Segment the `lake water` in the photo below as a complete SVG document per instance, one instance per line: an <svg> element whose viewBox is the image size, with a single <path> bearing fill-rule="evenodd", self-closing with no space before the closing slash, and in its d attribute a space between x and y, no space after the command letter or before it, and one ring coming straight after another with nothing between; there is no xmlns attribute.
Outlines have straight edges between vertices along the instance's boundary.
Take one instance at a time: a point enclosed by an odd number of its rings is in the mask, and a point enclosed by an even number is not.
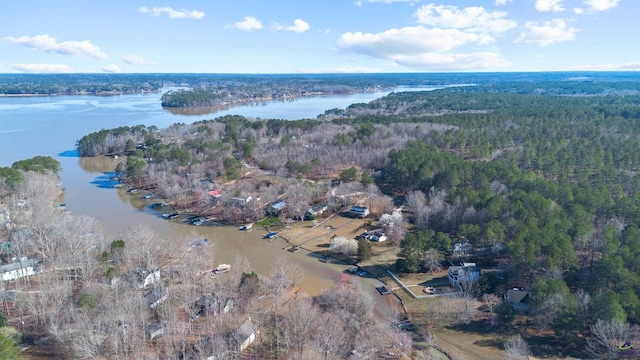
<svg viewBox="0 0 640 360"><path fill-rule="evenodd" d="M293 101L275 101L238 107L210 114L192 115L173 114L160 106L161 93L125 95L109 97L83 96L31 97L0 97L0 166L8 167L15 161L42 155L51 156L62 163L61 181L65 189L64 198L68 211L74 214L89 215L99 220L109 234L114 237L131 225L141 222L146 223L163 236L177 238L186 237L211 239L211 250L204 249L215 263L233 263L238 255L246 257L255 271L260 274L267 274L274 260L285 253L299 263L304 271L304 283L301 290L314 296L333 284L345 266L323 264L302 251L294 254L281 250L286 245L278 241L269 242L262 239L260 229L242 232L233 227L193 226L167 221L145 207L144 203L111 186L108 172L114 169L117 160L110 158L79 158L75 149L75 142L83 136L95 131L123 126L143 125L164 128L175 123L189 123L204 119L211 119L228 114L237 114L252 118L269 118L288 119L315 118L327 109L344 108L351 104L367 102L385 95L390 91L382 91L339 96L320 96L303 98ZM372 279L363 281L372 291L376 283ZM382 312L390 305L381 300L378 311ZM435 88L420 88L415 90L430 90Z"/></svg>

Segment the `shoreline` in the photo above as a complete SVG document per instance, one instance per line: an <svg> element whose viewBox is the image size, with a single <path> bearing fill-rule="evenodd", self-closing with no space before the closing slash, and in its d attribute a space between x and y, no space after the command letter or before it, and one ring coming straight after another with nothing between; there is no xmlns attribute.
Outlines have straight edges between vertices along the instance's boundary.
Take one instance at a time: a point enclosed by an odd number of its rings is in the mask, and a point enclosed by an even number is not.
<svg viewBox="0 0 640 360"><path fill-rule="evenodd" d="M125 95L144 94L159 92L160 89L153 91L145 91L125 92L121 91L90 93L92 92L72 93L63 93L43 94L35 93L13 94L4 94L0 93L0 98L4 97L9 98L32 97L43 97L66 96L96 96L100 97Z"/></svg>

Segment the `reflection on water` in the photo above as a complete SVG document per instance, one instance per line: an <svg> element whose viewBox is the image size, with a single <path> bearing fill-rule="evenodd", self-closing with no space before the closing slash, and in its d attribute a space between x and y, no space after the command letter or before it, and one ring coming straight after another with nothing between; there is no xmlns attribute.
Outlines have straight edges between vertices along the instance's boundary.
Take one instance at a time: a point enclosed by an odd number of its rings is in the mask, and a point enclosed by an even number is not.
<svg viewBox="0 0 640 360"><path fill-rule="evenodd" d="M78 164L84 171L92 173L103 173L107 171L114 171L118 163L125 161L125 157L114 158L116 157L101 156L96 157L79 157Z"/></svg>

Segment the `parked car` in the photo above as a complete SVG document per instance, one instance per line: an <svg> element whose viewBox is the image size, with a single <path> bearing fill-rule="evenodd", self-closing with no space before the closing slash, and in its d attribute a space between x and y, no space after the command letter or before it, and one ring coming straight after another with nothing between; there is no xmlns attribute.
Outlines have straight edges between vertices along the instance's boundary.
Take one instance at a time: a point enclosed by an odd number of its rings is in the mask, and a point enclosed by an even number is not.
<svg viewBox="0 0 640 360"><path fill-rule="evenodd" d="M376 287L376 290L382 295L387 295L391 293L391 291L385 286L379 286L381 287Z"/></svg>

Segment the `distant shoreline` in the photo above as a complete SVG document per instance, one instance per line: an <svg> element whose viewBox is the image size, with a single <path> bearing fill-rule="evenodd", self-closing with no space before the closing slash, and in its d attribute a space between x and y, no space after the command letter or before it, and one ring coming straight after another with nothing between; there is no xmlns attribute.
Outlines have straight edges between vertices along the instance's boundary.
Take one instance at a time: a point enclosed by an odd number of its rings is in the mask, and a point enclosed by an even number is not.
<svg viewBox="0 0 640 360"><path fill-rule="evenodd" d="M13 94L0 94L0 98L3 97L42 97L65 96L117 96L121 95L142 94L158 92L159 90L154 91L139 91L133 92L111 91L94 93L90 92L74 93L63 93L43 94L35 93Z"/></svg>

